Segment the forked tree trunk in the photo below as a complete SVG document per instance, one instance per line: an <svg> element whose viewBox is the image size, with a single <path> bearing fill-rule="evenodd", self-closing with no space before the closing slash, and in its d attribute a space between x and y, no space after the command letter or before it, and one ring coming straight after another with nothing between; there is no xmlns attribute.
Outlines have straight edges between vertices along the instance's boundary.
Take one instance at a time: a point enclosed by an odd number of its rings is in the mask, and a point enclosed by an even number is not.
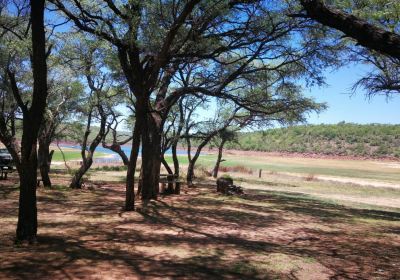
<svg viewBox="0 0 400 280"><path fill-rule="evenodd" d="M80 167L73 177L71 182L70 187L76 189L82 187L82 178L90 168L93 162L93 157L96 149L105 135L106 116L104 111L101 105L96 105L99 112L100 118L100 128L96 136L92 141L88 149L87 148L87 141L89 137L93 110L89 113L87 122L86 129L83 140L81 149L82 163Z"/></svg>
<svg viewBox="0 0 400 280"><path fill-rule="evenodd" d="M189 163L187 171L187 185L190 186L188 187L193 186L193 180L195 177L194 171L195 165L199 157L202 150L211 140L217 133L218 132L215 132L211 134L204 139L197 148L196 151L195 155L192 157L190 155L191 149L189 145L188 149L188 153Z"/></svg>

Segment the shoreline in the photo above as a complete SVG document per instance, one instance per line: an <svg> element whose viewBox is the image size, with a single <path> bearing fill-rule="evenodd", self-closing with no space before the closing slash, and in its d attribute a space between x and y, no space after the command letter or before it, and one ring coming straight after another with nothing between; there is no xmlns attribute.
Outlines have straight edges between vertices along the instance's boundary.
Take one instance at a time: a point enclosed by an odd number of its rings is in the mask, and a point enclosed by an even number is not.
<svg viewBox="0 0 400 280"><path fill-rule="evenodd" d="M392 156L380 157L364 156L342 155L333 155L318 153L306 153L284 152L274 152L258 151L254 151L231 149L224 149L224 154L230 155L241 156L254 156L277 157L300 158L328 159L339 160L367 160L378 161L395 162L399 162L400 158L397 158ZM203 148L203 154L218 154L218 148ZM79 146L79 143L77 143L66 141L60 141L59 144L61 146L65 145L70 146ZM186 148L182 146L178 146L179 151L180 150L185 152ZM78 148L70 147L65 147L69 149L74 149L78 150ZM125 147L130 147L130 145L122 145ZM57 148L56 143L51 143ZM185 155L186 153L177 155L180 156ZM114 152L110 151L110 155ZM194 146L193 149L197 149Z"/></svg>

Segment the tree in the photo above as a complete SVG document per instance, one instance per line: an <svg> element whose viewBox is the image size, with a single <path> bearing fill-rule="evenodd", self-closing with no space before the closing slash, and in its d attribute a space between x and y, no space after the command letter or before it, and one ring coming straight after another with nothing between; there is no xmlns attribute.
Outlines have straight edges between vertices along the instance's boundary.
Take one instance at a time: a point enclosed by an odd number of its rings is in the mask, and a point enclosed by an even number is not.
<svg viewBox="0 0 400 280"><path fill-rule="evenodd" d="M128 143L128 142L132 141L133 137L125 135L118 135L117 129L121 127L121 123L126 121L126 119L122 118L122 114L118 113L114 108L108 106L108 111L111 118L108 122L106 128L105 136L102 141L102 146L118 154L121 158L125 166L129 166L129 160L126 154L122 148L122 146ZM106 136L111 134L112 138L112 143L107 145ZM120 140L121 137L124 137L124 139Z"/></svg>
<svg viewBox="0 0 400 280"><path fill-rule="evenodd" d="M83 126L83 137L81 137L81 155L82 159L80 168L75 172L70 185L71 188L81 188L82 184L82 178L92 165L95 151L98 146L105 138L108 131L107 125L110 121L108 116L115 117L113 109L117 102L117 99L120 93L118 88L114 86L114 82L105 68L105 51L108 46L79 34L69 36L69 42L64 45L62 52L71 67L75 72L75 76L86 79L87 90L80 99L75 114L85 119ZM90 137L95 122L99 123L99 128L95 136L91 140Z"/></svg>
<svg viewBox="0 0 400 280"><path fill-rule="evenodd" d="M19 174L20 182L18 221L16 233L16 241L22 241L26 240L31 243L36 242L37 226L36 190L37 172L37 141L38 135L45 111L48 92L47 87L47 67L46 58L50 51L46 47L46 34L44 24L44 18L45 0L31 0L28 5L15 1L11 3L5 2L4 8L6 15L2 14L1 34L6 34L23 45L28 45L27 54L31 50L30 62L32 69L32 80L33 78L32 90L21 89L18 83L16 74L17 67L22 65L13 65L9 64L6 71L6 82L22 115L22 134L20 154L19 153L19 147L13 134L8 133L7 121L2 123L1 139L13 157ZM11 26L16 26L23 27L19 24L24 24L27 30L31 30L31 35L29 39L29 32L20 32L21 29L14 29L3 22L5 18L10 19ZM26 95L29 95L28 102L24 101ZM12 59L10 52L8 57ZM10 124L12 129L12 119ZM30 38L30 44L27 43ZM30 20L28 25L28 17ZM2 39L6 38L2 35Z"/></svg>
<svg viewBox="0 0 400 280"><path fill-rule="evenodd" d="M237 140L237 134L235 130L226 129L221 131L218 133L219 143L217 143L218 151L217 160L212 172L212 176L215 178L219 177L218 176L219 169L220 165L224 160L222 159L223 149L226 142L230 142L235 140L236 138Z"/></svg>
<svg viewBox="0 0 400 280"><path fill-rule="evenodd" d="M203 1L199 0L177 1L132 1L123 4L110 1L97 1L85 2L50 0L57 8L81 30L94 35L109 42L118 54L120 67L134 97L135 117L130 165L127 174L127 186L126 209L133 210L133 202L132 189L137 157L140 144L142 145L142 158L143 184L142 199L147 200L157 197L159 175L161 163L161 138L163 127L171 108L181 96L201 94L234 99L238 106L247 108L255 104L247 97L236 98L227 91L239 77L260 71L291 72L292 77L296 76L310 77L309 81L320 83L321 79L317 69L329 62L319 60L321 50L311 35L303 39L297 34L304 26L305 21L289 20L285 17L286 4L282 3L273 9L263 1ZM204 82L189 86L183 82L177 86L175 82L181 70L188 67L192 69L202 68L206 71L196 73ZM212 79L215 70L224 79L220 80Z"/></svg>
<svg viewBox="0 0 400 280"><path fill-rule="evenodd" d="M306 16L317 21L322 24L341 31L347 36L355 39L357 43L367 48L395 58L400 59L400 35L394 32L389 31L375 24L371 24L368 20L363 19L354 15L346 13L328 6L321 0L300 0L301 4L304 8L306 12ZM294 15L303 17L304 15ZM390 5L397 5L393 3Z"/></svg>
<svg viewBox="0 0 400 280"><path fill-rule="evenodd" d="M51 68L49 72L49 92L47 102L47 106L42 124L40 130L38 140L39 144L38 149L38 162L42 180L45 187L51 187L51 182L49 174L52 157L54 150L50 150L50 145L55 139L60 138L67 127L65 122L72 117L72 112L77 106L79 93L80 94L83 90L82 84L74 78L72 71L66 67L61 67L57 58L53 58Z"/></svg>
<svg viewBox="0 0 400 280"><path fill-rule="evenodd" d="M357 62L369 65L371 70L356 82L353 87L353 93L359 86L366 90L369 97L378 94L383 94L388 96L392 94L398 94L400 91L399 79L400 59L400 36L398 32L400 25L399 10L400 12L400 3L393 1L386 0L380 1L373 0L359 1L330 1L331 6L326 4L322 0L299 0L305 12L293 14L291 16L303 18L309 18L334 29L344 33L340 40L344 42L352 41L356 41L357 45L347 44L347 59L343 56L344 63L351 62Z"/></svg>

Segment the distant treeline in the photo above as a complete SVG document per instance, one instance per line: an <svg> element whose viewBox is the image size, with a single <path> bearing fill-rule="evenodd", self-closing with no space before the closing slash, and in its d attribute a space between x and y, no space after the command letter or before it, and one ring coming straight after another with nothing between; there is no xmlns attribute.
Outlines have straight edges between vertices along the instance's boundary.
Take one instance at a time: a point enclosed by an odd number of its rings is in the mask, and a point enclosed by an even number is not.
<svg viewBox="0 0 400 280"><path fill-rule="evenodd" d="M314 153L330 155L356 156L371 157L395 157L400 158L400 125L369 124L365 125L341 122L341 123L330 125L306 125L272 129L260 132L239 133L238 139L237 143L227 143L225 148L233 149L274 152L305 153Z"/></svg>

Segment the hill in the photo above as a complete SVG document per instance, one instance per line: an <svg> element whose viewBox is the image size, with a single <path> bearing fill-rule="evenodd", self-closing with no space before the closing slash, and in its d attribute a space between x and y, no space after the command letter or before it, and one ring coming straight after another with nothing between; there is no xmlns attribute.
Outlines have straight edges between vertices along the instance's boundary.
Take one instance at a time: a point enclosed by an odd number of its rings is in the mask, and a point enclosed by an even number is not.
<svg viewBox="0 0 400 280"><path fill-rule="evenodd" d="M365 125L341 122L337 124L327 125L323 124L319 125L305 125L282 128L269 129L265 131L241 133L239 135L237 143L228 143L225 148L234 149L273 152L304 153L312 153L328 155L354 156L361 157L370 157L374 158L391 157L400 158L400 125L369 124Z"/></svg>

